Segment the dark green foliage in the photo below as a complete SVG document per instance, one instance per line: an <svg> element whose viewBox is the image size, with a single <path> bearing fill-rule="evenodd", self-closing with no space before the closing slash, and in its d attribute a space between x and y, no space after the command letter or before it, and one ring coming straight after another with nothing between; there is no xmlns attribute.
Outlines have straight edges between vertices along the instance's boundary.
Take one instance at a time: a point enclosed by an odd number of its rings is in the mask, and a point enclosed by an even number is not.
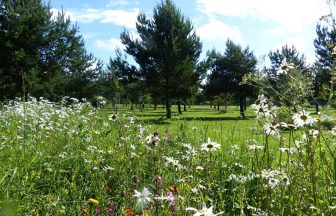
<svg viewBox="0 0 336 216"><path fill-rule="evenodd" d="M278 105L287 105L294 106L295 104L299 104L303 105L312 94L308 94L313 86L308 86L310 85L312 76L311 72L309 68L305 62L305 56L298 51L294 46L289 47L288 45L284 45L279 51L279 49L273 52L270 52L268 56L271 64L270 68L266 69L267 76L265 80L267 83L266 89L262 89L262 93L273 99L274 103ZM284 65L288 66L290 69L286 70L286 72L282 72L281 67ZM300 90L302 86L306 86L305 91ZM300 100L305 98L305 102ZM307 97L303 97L305 94Z"/></svg>
<svg viewBox="0 0 336 216"><path fill-rule="evenodd" d="M37 97L42 96L53 100L57 100L66 95L79 98L86 97L91 98L95 92L94 89L94 83L101 71L102 63L86 52L83 38L78 33L78 27L71 24L70 19L65 17L64 12L58 13L53 19L50 6L43 3L39 0L19 0L15 1L5 0L0 2L0 75L1 79L0 84L0 99L9 99L17 96L21 96L29 94Z"/></svg>
<svg viewBox="0 0 336 216"><path fill-rule="evenodd" d="M332 75L332 70L335 66L335 57L333 57L333 50L336 44L336 33L335 26L331 27L325 26L327 25L318 24L316 27L317 38L314 41L315 51L317 59L314 66L315 77L314 78L314 85L315 95L317 103L317 112L318 110L318 104L325 104L328 99L328 95L324 91L325 88L329 88Z"/></svg>
<svg viewBox="0 0 336 216"><path fill-rule="evenodd" d="M141 90L144 88L139 71L135 66L129 64L127 61L126 55L123 56L120 50L116 50L116 58L114 59L111 58L107 67L109 72L111 76L116 78L115 81L117 81L119 88L118 90L121 95L120 96L127 101L131 103L131 108L133 108L133 104L138 103L141 95L144 95L145 92Z"/></svg>
<svg viewBox="0 0 336 216"><path fill-rule="evenodd" d="M246 104L246 97L251 95L253 92L252 88L249 86L241 83L244 76L250 73L254 73L256 70L256 65L257 61L252 51L249 50L249 48L242 49L241 46L236 44L229 40L228 40L226 44L226 49L223 55L214 50L213 50L207 54L210 67L211 74L209 75L205 89L209 97L219 96L222 93L233 93L239 101L240 106L241 110L241 115L244 116L244 112Z"/></svg>
<svg viewBox="0 0 336 216"><path fill-rule="evenodd" d="M0 67L1 84L0 82L0 94L2 98L11 98L18 95L21 91L23 80L23 73L32 71L31 78L36 78L35 81L39 81L35 70L40 57L39 49L45 42L43 39L45 33L50 22L51 14L48 6L44 5L43 6L39 0L33 0L29 1L21 0L15 1L5 0L0 3Z"/></svg>
<svg viewBox="0 0 336 216"><path fill-rule="evenodd" d="M323 69L323 73L328 74L329 74L330 77L330 70L334 62L332 56L334 46L335 48L336 42L336 29L325 26L318 24L316 27L317 38L314 41L315 50L316 54L317 60L316 64Z"/></svg>
<svg viewBox="0 0 336 216"><path fill-rule="evenodd" d="M195 69L196 64L200 54L202 46L199 38L194 31L193 25L189 19L186 19L170 0L166 0L157 5L154 9L152 19L148 19L143 12L138 15L136 26L141 39L135 39L126 31L122 33L121 38L122 42L126 47L126 52L133 57L140 67L140 73L149 90L152 94L154 98L160 96L165 96L167 118L171 118L171 101L173 97L179 97L184 96L186 92L190 89L190 86L195 84L195 80L199 80L199 76Z"/></svg>
<svg viewBox="0 0 336 216"><path fill-rule="evenodd" d="M299 53L295 47L293 46L289 47L286 43L281 49L281 50L278 49L275 51L268 54L271 64L271 66L268 72L268 74L269 78L275 81L277 81L279 77L276 73L277 71L280 67L284 60L285 60L289 63L291 63L299 70L307 72L307 67L305 64L305 57L304 55Z"/></svg>

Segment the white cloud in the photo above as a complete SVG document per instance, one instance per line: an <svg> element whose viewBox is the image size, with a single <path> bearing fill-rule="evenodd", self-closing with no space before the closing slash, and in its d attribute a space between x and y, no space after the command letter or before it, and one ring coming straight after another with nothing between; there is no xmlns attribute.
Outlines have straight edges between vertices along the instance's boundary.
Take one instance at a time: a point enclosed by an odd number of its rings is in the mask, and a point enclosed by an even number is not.
<svg viewBox="0 0 336 216"><path fill-rule="evenodd" d="M215 15L246 18L257 18L265 22L274 22L280 25L290 32L299 32L303 30L306 23L316 23L319 18L329 12L327 7L324 1L320 0L270 0L197 0L199 11L210 16Z"/></svg>
<svg viewBox="0 0 336 216"><path fill-rule="evenodd" d="M284 27L280 26L276 26L278 27L273 27L275 28L268 29L264 31L266 35L275 36L283 35L285 32L285 31Z"/></svg>
<svg viewBox="0 0 336 216"><path fill-rule="evenodd" d="M304 37L298 36L296 37L288 38L284 40L278 44L274 47L275 49L273 50L280 49L287 44L289 47L294 46L297 50L298 51L302 54L305 52L306 46L306 41Z"/></svg>
<svg viewBox="0 0 336 216"><path fill-rule="evenodd" d="M316 58L313 52L306 52L313 46L311 42L303 36L296 36L298 37L289 38L285 40L284 40L276 46L274 50L279 49L280 51L282 47L287 44L287 45L291 47L293 45L297 50L300 54L305 54L307 64L312 64L315 62Z"/></svg>
<svg viewBox="0 0 336 216"><path fill-rule="evenodd" d="M71 17L70 18L71 20L76 22L83 23L89 23L97 21L101 23L110 23L128 28L135 28L136 21L140 10L136 8L129 10L123 10L101 9L96 9L88 8L86 9L71 9L66 11L66 15ZM53 16L57 15L57 10L53 9L54 14L53 15Z"/></svg>
<svg viewBox="0 0 336 216"><path fill-rule="evenodd" d="M213 18L211 18L208 23L196 29L197 34L200 36L201 40L216 41L221 41L219 40L225 41L229 38L234 41L240 43L244 40L243 39L238 27L234 26L231 26L219 20L217 20Z"/></svg>
<svg viewBox="0 0 336 216"><path fill-rule="evenodd" d="M110 51L114 51L118 48L122 50L126 47L121 43L120 39L116 38L111 38L108 40L97 40L95 43L95 47L99 48L100 49Z"/></svg>
<svg viewBox="0 0 336 216"><path fill-rule="evenodd" d="M139 14L139 10L137 9L132 9L131 11L117 10L106 10L102 11L102 17L101 22L104 23L112 23L116 25L120 25L124 26L128 28L135 28L135 26L138 14Z"/></svg>
<svg viewBox="0 0 336 216"><path fill-rule="evenodd" d="M75 21L83 23L88 23L101 19L102 17L101 12L100 14L99 10L95 9L87 8L89 9L77 10L71 10L69 11L72 15L71 18L74 22Z"/></svg>
<svg viewBox="0 0 336 216"><path fill-rule="evenodd" d="M129 4L129 2L125 0L120 0L118 1L114 0L110 0L108 4L105 6L110 8L112 7L125 6Z"/></svg>

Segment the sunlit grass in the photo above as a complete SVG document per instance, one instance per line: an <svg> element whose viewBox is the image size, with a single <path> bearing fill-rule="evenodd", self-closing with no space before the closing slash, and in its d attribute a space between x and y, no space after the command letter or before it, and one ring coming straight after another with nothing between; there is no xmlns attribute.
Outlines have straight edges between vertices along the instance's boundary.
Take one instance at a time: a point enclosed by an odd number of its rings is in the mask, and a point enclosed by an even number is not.
<svg viewBox="0 0 336 216"><path fill-rule="evenodd" d="M222 212L226 215L283 215L300 214L307 215L324 213L333 214L336 203L334 196L335 182L334 139L332 134L318 124L312 128L280 131L280 136L266 136L263 123L255 120L256 114L249 108L244 119L239 118L239 110L235 107L229 107L229 112L223 113L207 106L193 106L181 115L174 113L172 120L164 119L164 111L161 107L154 111L152 108L130 110L122 105L118 105L118 113L108 107L94 108L86 103L69 102L65 105L31 99L23 105L20 101L12 102L2 107L0 118L1 125L0 136L0 202L2 214L13 211L20 215L191 215L198 211L209 209L212 205L214 213ZM312 129L321 132L315 136ZM303 133L309 138L303 139Z"/></svg>

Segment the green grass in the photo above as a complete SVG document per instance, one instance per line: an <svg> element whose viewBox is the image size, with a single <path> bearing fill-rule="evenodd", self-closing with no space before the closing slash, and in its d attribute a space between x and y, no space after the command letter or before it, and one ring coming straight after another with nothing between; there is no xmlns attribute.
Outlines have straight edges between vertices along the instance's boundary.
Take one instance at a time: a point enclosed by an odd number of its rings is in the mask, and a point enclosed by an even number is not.
<svg viewBox="0 0 336 216"><path fill-rule="evenodd" d="M185 211L189 207L201 210L204 203L207 207L213 206L214 213L222 212L226 215L251 215L255 214L282 215L334 215L336 202L335 195L336 170L335 139L320 123L313 126L300 128L294 131L286 130L279 131L279 136L266 136L262 128L265 123L276 120L265 119L255 120L254 112L249 108L246 112L247 119L239 119L239 112L236 107L229 107L229 113L221 113L206 106L193 106L181 115L173 113L173 119L160 118L166 114L163 108L154 109L148 107L141 111L136 109L131 111L120 105L116 118L112 118L112 111L110 107L96 109L86 104L73 104L67 107L43 101L29 100L26 104L16 101L2 107L0 117L0 215L44 215L193 215L193 211ZM279 152L279 148L293 148L297 142L295 153ZM147 199L137 197L138 192L146 191L146 187L150 193ZM313 129L320 132L315 138L311 134ZM159 136L153 137L154 131L159 131ZM248 149L257 146L263 150ZM305 132L307 138L301 138ZM213 151L207 152L211 146Z"/></svg>
<svg viewBox="0 0 336 216"><path fill-rule="evenodd" d="M222 143L229 141L240 141L246 138L257 124L255 120L255 115L253 111L249 109L245 110L246 118L240 118L239 107L233 106L228 107L228 113L222 113L216 109L211 108L208 106L192 106L187 108L187 111L182 114L178 114L177 110L177 106L172 106L172 112L173 116L172 119L167 119L165 109L160 106L155 110L147 105L143 110L136 109L131 112L128 108L119 104L119 113L126 113L130 114L130 112L138 118L139 122L151 126L152 130L157 130L160 132L169 132L173 134L178 134L185 129L189 131L193 131L202 135L202 139L205 140L209 137L217 140ZM111 109L107 109L111 112Z"/></svg>

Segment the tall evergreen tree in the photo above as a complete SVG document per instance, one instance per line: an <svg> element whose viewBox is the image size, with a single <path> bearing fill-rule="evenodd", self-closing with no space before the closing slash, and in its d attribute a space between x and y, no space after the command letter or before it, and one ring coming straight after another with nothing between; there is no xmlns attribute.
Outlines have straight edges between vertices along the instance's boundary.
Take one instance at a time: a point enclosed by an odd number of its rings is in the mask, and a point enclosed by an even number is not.
<svg viewBox="0 0 336 216"><path fill-rule="evenodd" d="M314 41L314 44L316 56L317 59L314 66L314 70L315 74L314 79L314 89L315 93L314 95L316 99L316 111L318 111L319 104L324 104L327 100L323 94L325 86L329 86L329 81L331 81L332 73L334 66L335 68L336 58L335 52L336 46L336 27L333 21L331 25L323 25L320 22L316 27L316 31L317 37Z"/></svg>
<svg viewBox="0 0 336 216"><path fill-rule="evenodd" d="M252 51L248 47L242 50L241 46L236 44L229 40L228 40L226 44L226 49L224 55L225 55L226 69L228 73L229 77L231 77L231 83L232 89L239 99L240 111L240 116L245 117L244 112L246 108L246 97L251 95L252 91L251 90L251 86L245 84L241 84L244 76L250 73L255 73L256 69L257 60Z"/></svg>
<svg viewBox="0 0 336 216"><path fill-rule="evenodd" d="M190 20L185 18L176 7L171 0L164 0L154 8L152 19L148 19L143 12L138 15L136 26L141 39L134 39L128 32L124 32L121 36L122 42L126 47L126 52L134 57L135 61L139 64L142 76L148 85L153 85L155 90L162 92L165 98L166 108L166 114L167 118L171 118L171 100L177 94L176 90L181 88L184 85L188 85L185 80L188 80L193 73L200 54L202 45L199 38L196 34Z"/></svg>
<svg viewBox="0 0 336 216"><path fill-rule="evenodd" d="M218 96L222 93L233 93L239 101L240 109L240 116L245 117L244 112L246 105L246 97L251 95L252 91L251 87L245 84L241 83L244 76L250 73L255 73L257 60L252 51L250 51L248 47L244 49L239 45L234 43L229 39L226 44L226 49L223 55L213 50L208 55L208 60L210 63L210 68L211 74L209 75L208 82L206 89L210 95L214 96Z"/></svg>
<svg viewBox="0 0 336 216"><path fill-rule="evenodd" d="M271 66L269 70L269 78L274 80L275 82L279 77L278 75L277 77L277 72L280 67L284 61L293 64L296 68L301 70L307 72L307 68L305 64L305 57L304 55L299 53L297 49L293 46L288 46L287 44L283 46L282 46L281 50L277 49L276 51L272 51L268 54L271 64Z"/></svg>
<svg viewBox="0 0 336 216"><path fill-rule="evenodd" d="M2 99L7 98L12 98L16 96L22 95L22 88L26 73L32 72L36 74L37 69L40 56L39 49L43 46L44 40L44 36L50 24L51 14L49 5L42 5L40 0L20 0L14 1L8 0L0 1L0 78L0 96Z"/></svg>
<svg viewBox="0 0 336 216"><path fill-rule="evenodd" d="M94 83L102 69L102 63L86 52L83 38L78 33L78 27L71 24L70 19L65 17L64 12L59 13L53 19L50 6L43 3L39 0L5 0L0 2L0 99L12 98L16 96L22 96L23 86L26 94L36 96L43 96L55 100L66 95L74 97L91 97L94 93Z"/></svg>
<svg viewBox="0 0 336 216"><path fill-rule="evenodd" d="M143 90L143 86L140 74L136 67L128 63L126 55L122 55L122 53L119 49L117 50L116 51L116 58L112 59L111 57L107 67L110 73L115 75L117 79L120 86L120 90L121 96L131 104L131 109L133 109L133 104L137 103L140 96L146 94Z"/></svg>

